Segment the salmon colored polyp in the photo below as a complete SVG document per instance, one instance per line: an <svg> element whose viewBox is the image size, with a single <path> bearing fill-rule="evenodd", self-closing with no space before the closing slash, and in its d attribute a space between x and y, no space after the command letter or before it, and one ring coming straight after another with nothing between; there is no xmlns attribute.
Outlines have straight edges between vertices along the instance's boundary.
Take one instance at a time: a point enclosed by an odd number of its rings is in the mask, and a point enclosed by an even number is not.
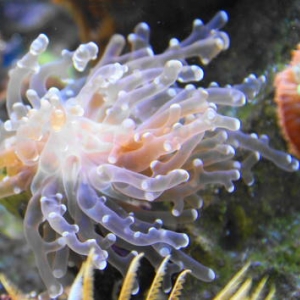
<svg viewBox="0 0 300 300"><path fill-rule="evenodd" d="M284 135L289 145L290 152L299 158L300 158L300 89L300 45L298 45L297 49L293 51L292 55L292 59L289 66L281 72L277 74L274 82L275 88L275 100L278 106L278 113L280 125Z"/></svg>

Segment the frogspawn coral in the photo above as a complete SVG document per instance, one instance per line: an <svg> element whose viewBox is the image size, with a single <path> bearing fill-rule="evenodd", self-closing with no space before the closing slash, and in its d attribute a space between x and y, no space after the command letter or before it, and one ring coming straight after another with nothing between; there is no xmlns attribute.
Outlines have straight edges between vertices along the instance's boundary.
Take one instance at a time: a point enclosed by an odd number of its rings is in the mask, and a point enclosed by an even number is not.
<svg viewBox="0 0 300 300"><path fill-rule="evenodd" d="M159 54L154 54L149 43L149 27L141 22L127 39L132 50L123 54L126 42L123 36L114 34L97 64L88 72L72 79L68 78L68 70L72 67L82 73L90 60L96 58L98 49L94 43L82 44L74 52L63 50L61 60L43 65L38 64L39 57L46 49L49 40L43 33L32 43L29 51L11 71L7 94L7 109L10 119L1 124L1 144L0 163L3 176L0 186L0 197L8 197L25 191L31 194L24 220L25 235L34 253L39 271L51 298L55 298L64 291L60 278L66 274L69 261L76 255L85 256L94 248L94 266L99 269L105 269L107 261L125 275L132 257L141 251L156 269L164 257L171 255L166 278L183 269L190 269L193 275L201 280L210 281L214 279L214 272L191 258L181 250L190 244L187 234L174 231L176 226L195 220L202 201L197 192L212 184L224 186L230 192L234 190L233 182L242 176L247 185L253 182L251 168L259 159L260 155L272 161L282 169L292 171L298 169L298 161L284 153L271 149L265 136L248 135L240 131L240 120L224 115L220 111L223 106L236 107L244 105L247 98L253 98L262 86L265 78L251 75L238 85L222 87L213 84L206 88L197 87L189 82L200 82L204 73L198 65L188 65L186 58L199 57L203 64L209 63L218 53L228 48L229 40L227 34L219 30L227 21L227 13L221 12L205 25L199 19L194 22L192 33L182 42L172 38L167 49ZM50 87L48 78L59 77L64 84L63 88ZM244 159L234 153L243 148ZM167 291L171 282L166 280L164 287ZM27 99L21 98L25 86Z"/></svg>

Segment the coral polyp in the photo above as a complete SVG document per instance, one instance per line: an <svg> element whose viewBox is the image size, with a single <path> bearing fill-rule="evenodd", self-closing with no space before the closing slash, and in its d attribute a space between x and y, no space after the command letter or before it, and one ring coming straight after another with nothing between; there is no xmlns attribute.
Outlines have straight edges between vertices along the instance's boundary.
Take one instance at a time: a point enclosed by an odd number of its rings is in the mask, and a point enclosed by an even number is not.
<svg viewBox="0 0 300 300"><path fill-rule="evenodd" d="M63 293L62 278L66 275L68 264L75 256L84 257L93 249L94 268L104 269L108 262L125 275L132 258L138 253L142 253L157 269L164 257L170 256L163 289L169 290L171 286L170 277L174 273L188 268L199 280L212 281L215 276L213 271L192 259L181 250L189 245L188 234L176 232L176 227L196 219L203 201L197 192L211 185L222 185L231 193L234 189L234 181L242 177L247 184L254 182L251 169L262 155L286 171L298 170L298 161L289 155L269 148L267 136L248 135L241 132L239 119L222 114L222 107L236 107L244 105L247 99L253 98L262 87L265 78L251 75L238 85L219 87L215 83L204 89L190 83L200 82L204 73L198 65L188 65L187 58L199 57L202 63L206 64L230 45L228 35L219 29L227 22L226 12L220 12L205 26L199 19L194 22L192 33L182 42L172 39L167 50L155 55L149 43L150 29L145 23L138 24L127 40L132 50L124 52L126 41L122 35L113 36L97 64L88 72L84 72L89 62L97 57L98 47L93 43L81 44L76 51L63 50L61 60L43 65L38 64L39 56L47 49L48 39L43 33L32 43L29 51L11 71L7 94L7 110L10 118L1 125L0 164L3 176L0 186L0 197L7 197L24 192L31 193L24 219L25 236L34 253L38 269L50 296L54 298ZM49 78L60 78L63 87L49 87ZM69 78L68 70L73 69L84 74ZM25 88L27 99L23 99L22 92ZM241 148L244 156L236 155Z"/></svg>
<svg viewBox="0 0 300 300"><path fill-rule="evenodd" d="M299 133L300 127L299 123L300 115L300 100L299 81L300 83L299 74L300 44L298 45L297 49L292 52L292 59L289 66L285 69L277 74L274 83L276 89L275 100L278 106L277 110L279 119L280 126L284 135L284 137L287 141L289 145L289 150L295 155L299 158L300 156L300 140Z"/></svg>

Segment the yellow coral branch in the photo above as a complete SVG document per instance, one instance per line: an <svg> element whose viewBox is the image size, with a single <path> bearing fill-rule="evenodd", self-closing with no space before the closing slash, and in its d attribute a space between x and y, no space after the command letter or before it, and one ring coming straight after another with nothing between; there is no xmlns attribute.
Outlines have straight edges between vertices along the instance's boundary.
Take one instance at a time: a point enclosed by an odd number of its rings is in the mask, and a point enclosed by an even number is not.
<svg viewBox="0 0 300 300"><path fill-rule="evenodd" d="M136 256L133 259L130 265L124 280L120 294L119 299L120 300L129 300L132 292L133 287L137 274L137 270L140 264L140 261L141 259L144 255L144 253L141 253Z"/></svg>

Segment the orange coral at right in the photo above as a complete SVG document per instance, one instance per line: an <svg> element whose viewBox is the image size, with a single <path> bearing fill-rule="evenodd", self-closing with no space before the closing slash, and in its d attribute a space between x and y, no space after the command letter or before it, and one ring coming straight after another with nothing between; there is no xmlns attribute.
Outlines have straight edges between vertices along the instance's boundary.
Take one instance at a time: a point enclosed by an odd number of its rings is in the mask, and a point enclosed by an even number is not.
<svg viewBox="0 0 300 300"><path fill-rule="evenodd" d="M288 143L290 152L291 152L299 158L300 156L300 44L298 44L297 49L292 52L292 59L288 67L281 72L276 75L274 83L276 91L275 92L275 100L278 105L278 113L280 125L282 129L284 136Z"/></svg>

